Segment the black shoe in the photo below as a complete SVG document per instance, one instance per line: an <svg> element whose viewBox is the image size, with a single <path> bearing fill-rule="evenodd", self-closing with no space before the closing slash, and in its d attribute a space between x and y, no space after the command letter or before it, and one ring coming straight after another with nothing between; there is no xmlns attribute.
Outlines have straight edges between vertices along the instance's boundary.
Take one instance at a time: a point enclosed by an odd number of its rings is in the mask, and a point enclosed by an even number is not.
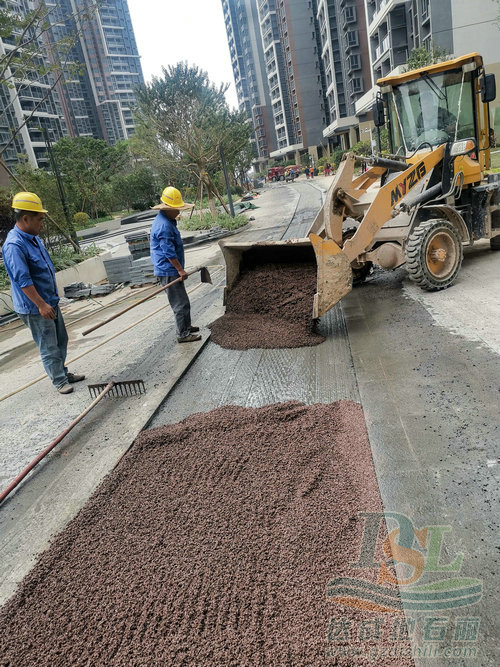
<svg viewBox="0 0 500 667"><path fill-rule="evenodd" d="M186 343L193 342L201 340L201 335L194 334L190 334L188 336L182 337L177 337L178 343Z"/></svg>
<svg viewBox="0 0 500 667"><path fill-rule="evenodd" d="M200 331L200 328L196 326L191 326L190 329L190 333L196 333Z"/></svg>
<svg viewBox="0 0 500 667"><path fill-rule="evenodd" d="M74 383L85 380L85 375L79 374L75 374L68 372L67 375L67 379L69 383Z"/></svg>

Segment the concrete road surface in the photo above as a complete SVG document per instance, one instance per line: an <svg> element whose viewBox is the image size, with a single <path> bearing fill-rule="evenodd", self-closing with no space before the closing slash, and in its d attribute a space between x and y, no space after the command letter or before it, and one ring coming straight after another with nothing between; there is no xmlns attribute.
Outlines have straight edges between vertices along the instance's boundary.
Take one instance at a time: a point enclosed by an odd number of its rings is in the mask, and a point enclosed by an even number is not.
<svg viewBox="0 0 500 667"><path fill-rule="evenodd" d="M143 377L157 401L147 399L99 408L0 510L1 601L7 599L48 541L74 515L129 445L131 434L155 412L153 425L171 422L224 404L255 405L294 399L311 403L353 398L362 402L385 511L407 516L418 530L426 527L443 537L436 567L445 569L431 574L433 578L461 577L480 581L483 596L479 603L437 613L437 617L447 619L445 642L454 642L454 628L461 619L477 619L479 641L458 643L478 650L473 660L417 657L417 665L500 665L497 649L498 512L500 372L500 253L493 253L485 243L467 252L457 285L440 293L424 293L408 281L404 268L391 272L375 271L363 286L355 289L321 321L328 340L319 347L296 350L225 351L209 341L165 401L160 401L180 363L168 308L82 358L75 369L88 375L89 381L101 381L113 375ZM0 404L3 426L0 437L0 458L5 462L2 483L9 479L89 401L83 388L67 399L54 394L46 380ZM270 185L258 200L254 223L237 240L260 240L303 236L319 207L329 180L318 178L313 181ZM222 313L223 259L216 244L187 251L188 265L210 264L219 286L199 288L191 294L197 323L206 324ZM81 330L100 318L95 315L73 329L70 354L86 349L162 305L160 296L87 339L81 339ZM37 353L27 345L0 372L1 388L19 386L41 372ZM424 628L426 616L407 610L408 617L416 616L417 627ZM460 563L460 569L446 572L447 565ZM389 530L396 527L393 519L388 519ZM417 634L417 644L426 638Z"/></svg>

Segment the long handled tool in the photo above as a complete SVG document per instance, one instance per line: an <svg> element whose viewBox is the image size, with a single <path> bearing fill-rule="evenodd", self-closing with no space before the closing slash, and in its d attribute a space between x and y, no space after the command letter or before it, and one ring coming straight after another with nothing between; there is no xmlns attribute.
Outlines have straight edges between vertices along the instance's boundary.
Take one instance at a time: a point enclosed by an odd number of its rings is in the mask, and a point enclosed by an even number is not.
<svg viewBox="0 0 500 667"><path fill-rule="evenodd" d="M155 290L150 294L125 308L106 319L82 332L82 335L85 336L108 323L137 306L148 300L154 296L160 293L174 284L181 281L181 277L180 277L163 286ZM200 279L202 283L208 283L213 284L207 267L201 266L187 272L188 276L200 271Z"/></svg>
<svg viewBox="0 0 500 667"><path fill-rule="evenodd" d="M74 419L72 423L39 454L31 462L4 490L0 495L0 504L11 492L42 459L93 409L105 396L113 396L118 397L138 395L145 393L145 388L143 380L130 380L117 382L111 381L107 384L100 384L88 385L91 396L95 398L89 406L79 415Z"/></svg>

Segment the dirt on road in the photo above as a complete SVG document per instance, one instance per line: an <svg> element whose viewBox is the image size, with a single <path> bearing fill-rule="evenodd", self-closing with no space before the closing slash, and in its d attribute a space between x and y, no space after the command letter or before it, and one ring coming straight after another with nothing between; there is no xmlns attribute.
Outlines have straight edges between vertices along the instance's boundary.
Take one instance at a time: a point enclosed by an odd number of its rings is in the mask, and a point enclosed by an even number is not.
<svg viewBox="0 0 500 667"><path fill-rule="evenodd" d="M327 649L351 643L334 630L345 617L353 624L369 613L339 605L327 597L328 585L334 577L354 575L348 564L358 558L360 531L357 512L382 510L361 407L350 400L332 404L309 406L296 402L253 408L230 406L192 416L179 423L144 432L84 508L53 543L21 585L13 599L0 611L1 663L15 665L96 664L283 665L324 664ZM336 659L328 664L352 664L351 659ZM412 663L387 659L384 665ZM382 648L385 640L377 640L376 648ZM371 664L358 657L355 664Z"/></svg>
<svg viewBox="0 0 500 667"><path fill-rule="evenodd" d="M293 348L317 345L325 341L324 337L313 331L312 307L316 286L316 266L312 263L301 263L296 265L279 265L267 264L248 269L242 274L240 280L228 295L226 306L226 314L210 325L212 340L224 348L242 350L253 348Z"/></svg>

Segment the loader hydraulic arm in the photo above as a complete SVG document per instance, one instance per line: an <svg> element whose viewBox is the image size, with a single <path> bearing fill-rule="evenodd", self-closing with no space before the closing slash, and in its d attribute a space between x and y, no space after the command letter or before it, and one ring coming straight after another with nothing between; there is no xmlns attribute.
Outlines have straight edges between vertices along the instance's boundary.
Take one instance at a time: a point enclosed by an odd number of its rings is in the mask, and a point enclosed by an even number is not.
<svg viewBox="0 0 500 667"><path fill-rule="evenodd" d="M332 185L322 209L316 218L308 234L315 253L317 264L317 291L314 297L313 310L313 318L319 318L329 310L352 289L353 276L351 266L358 256L366 251L378 232L391 217L392 210L431 170L443 160L446 143L427 153L422 159L405 167L404 163L396 163L400 174L380 188L375 198L366 211L362 220L354 235L342 244L342 223L347 210L355 210L356 202L372 181L371 176L393 166L386 164L382 167L383 158L366 173L353 179L352 172L354 156L349 154L339 170L339 177Z"/></svg>
<svg viewBox="0 0 500 667"><path fill-rule="evenodd" d="M421 160L407 167L398 178L393 179L381 187L376 197L366 212L355 234L345 242L342 250L351 262L355 260L357 256L366 251L377 233L390 218L393 209L420 181L425 175L443 160L446 145L443 144L424 156Z"/></svg>

